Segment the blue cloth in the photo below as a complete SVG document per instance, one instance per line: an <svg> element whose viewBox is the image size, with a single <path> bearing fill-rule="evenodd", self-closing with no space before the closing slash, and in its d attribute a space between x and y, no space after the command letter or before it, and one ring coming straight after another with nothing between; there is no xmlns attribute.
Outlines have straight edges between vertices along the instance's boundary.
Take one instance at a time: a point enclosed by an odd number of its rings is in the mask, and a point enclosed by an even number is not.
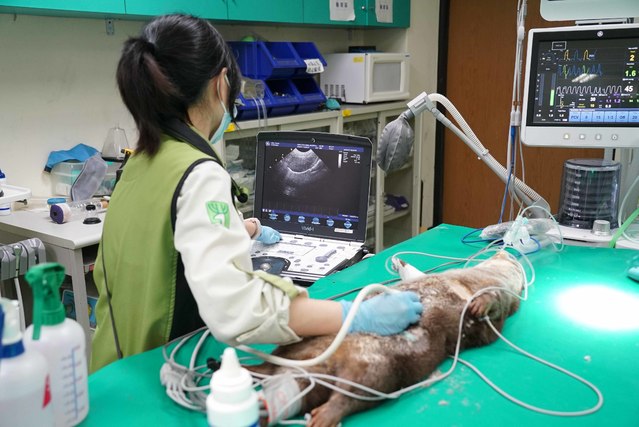
<svg viewBox="0 0 639 427"><path fill-rule="evenodd" d="M99 152L97 149L81 143L68 150L59 150L50 152L44 170L49 173L53 167L57 164L65 161L72 160L83 162L94 155Z"/></svg>

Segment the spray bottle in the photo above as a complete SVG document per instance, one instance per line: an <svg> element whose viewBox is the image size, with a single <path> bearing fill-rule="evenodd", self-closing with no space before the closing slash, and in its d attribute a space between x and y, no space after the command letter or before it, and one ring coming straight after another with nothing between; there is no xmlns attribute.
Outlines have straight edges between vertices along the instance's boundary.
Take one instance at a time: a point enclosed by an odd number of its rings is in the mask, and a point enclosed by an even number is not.
<svg viewBox="0 0 639 427"><path fill-rule="evenodd" d="M56 427L74 426L80 423L87 415L89 409L85 334L81 326L73 320L65 317L65 311L59 295L59 289L65 275L64 267L57 263L43 263L30 268L25 276L33 291L33 323L25 332L25 345L27 349L39 352L46 358L49 364L51 377L51 394Z"/></svg>
<svg viewBox="0 0 639 427"><path fill-rule="evenodd" d="M230 347L224 350L220 369L214 373L210 383L210 393L206 400L208 424L212 427L251 427L259 425L259 405L257 394L253 388L251 376L247 370L241 366L234 349Z"/></svg>
<svg viewBox="0 0 639 427"><path fill-rule="evenodd" d="M49 371L46 360L40 353L30 350L25 351L20 331L17 301L0 298L0 317L4 317L4 322L0 321L1 350L0 355L0 427L27 426L54 426L54 420L49 383Z"/></svg>

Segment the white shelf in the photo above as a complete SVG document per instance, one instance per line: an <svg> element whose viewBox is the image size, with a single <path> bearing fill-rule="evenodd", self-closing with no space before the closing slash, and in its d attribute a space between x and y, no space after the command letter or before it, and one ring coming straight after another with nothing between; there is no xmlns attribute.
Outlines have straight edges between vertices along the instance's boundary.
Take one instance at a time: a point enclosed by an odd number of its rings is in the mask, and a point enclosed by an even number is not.
<svg viewBox="0 0 639 427"><path fill-rule="evenodd" d="M31 197L31 190L29 189L5 184L0 187L5 194L0 198L0 205L5 205L17 201L26 200Z"/></svg>

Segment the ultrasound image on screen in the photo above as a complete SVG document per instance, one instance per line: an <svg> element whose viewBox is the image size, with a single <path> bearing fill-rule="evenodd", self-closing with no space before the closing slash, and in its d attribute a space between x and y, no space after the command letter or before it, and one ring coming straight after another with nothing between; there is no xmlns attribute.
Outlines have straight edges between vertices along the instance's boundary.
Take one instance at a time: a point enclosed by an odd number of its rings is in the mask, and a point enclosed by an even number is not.
<svg viewBox="0 0 639 427"><path fill-rule="evenodd" d="M357 221L358 215L360 193L362 189L362 177L361 168L370 166L362 162L363 149L356 147L341 147L325 145L267 142L265 152L263 199L263 209L300 215L316 216L320 218L347 218Z"/></svg>

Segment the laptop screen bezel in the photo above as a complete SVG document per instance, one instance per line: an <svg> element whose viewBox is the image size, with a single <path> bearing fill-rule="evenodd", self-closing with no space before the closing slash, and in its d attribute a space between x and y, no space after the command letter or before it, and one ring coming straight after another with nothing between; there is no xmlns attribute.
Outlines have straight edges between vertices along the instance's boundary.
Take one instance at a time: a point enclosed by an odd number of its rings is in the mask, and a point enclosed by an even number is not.
<svg viewBox="0 0 639 427"><path fill-rule="evenodd" d="M372 157L372 142L366 137L305 131L261 131L257 135L255 190L254 210L253 214L263 225L271 227L281 232L337 240L365 242L368 223L368 208L370 188ZM360 225L349 234L334 231L334 227L330 227L323 225L302 224L292 221L290 223L272 220L266 216L262 215L263 204L266 142L271 141L286 143L318 144L363 148L362 163L367 167L362 167L361 174L362 182L366 183L359 195L358 212Z"/></svg>

